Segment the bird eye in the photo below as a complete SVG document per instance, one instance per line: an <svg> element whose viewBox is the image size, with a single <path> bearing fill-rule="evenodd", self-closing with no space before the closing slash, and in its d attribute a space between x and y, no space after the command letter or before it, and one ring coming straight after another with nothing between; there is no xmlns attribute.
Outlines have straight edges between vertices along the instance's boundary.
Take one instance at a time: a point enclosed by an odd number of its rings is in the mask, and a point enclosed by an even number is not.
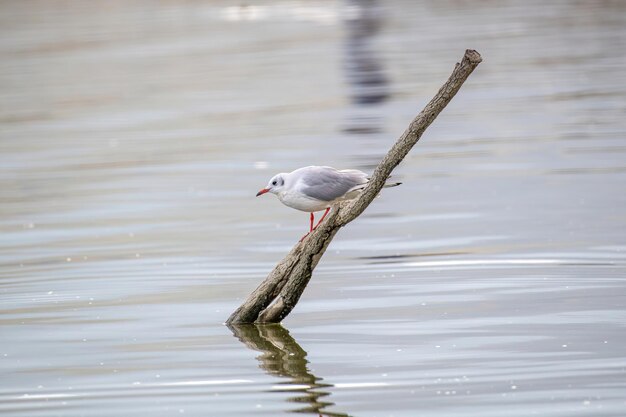
<svg viewBox="0 0 626 417"><path fill-rule="evenodd" d="M272 185L276 185L277 183L277 181L273 181L272 184Z"/></svg>

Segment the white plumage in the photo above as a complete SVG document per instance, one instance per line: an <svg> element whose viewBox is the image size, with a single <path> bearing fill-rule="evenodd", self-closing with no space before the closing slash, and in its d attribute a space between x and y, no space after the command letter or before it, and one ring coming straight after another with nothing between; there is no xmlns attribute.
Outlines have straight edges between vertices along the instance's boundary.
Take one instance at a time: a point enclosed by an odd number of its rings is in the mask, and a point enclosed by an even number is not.
<svg viewBox="0 0 626 417"><path fill-rule="evenodd" d="M326 166L307 166L288 173L280 173L272 177L265 188L261 189L257 194L257 197L268 192L276 195L284 205L299 210L311 213L311 222L310 231L313 231L314 212L326 209L326 211L318 223L319 225L333 205L341 201L353 199L364 189L369 180L368 175L361 171L352 169L340 170ZM395 186L401 183L393 183L385 186Z"/></svg>

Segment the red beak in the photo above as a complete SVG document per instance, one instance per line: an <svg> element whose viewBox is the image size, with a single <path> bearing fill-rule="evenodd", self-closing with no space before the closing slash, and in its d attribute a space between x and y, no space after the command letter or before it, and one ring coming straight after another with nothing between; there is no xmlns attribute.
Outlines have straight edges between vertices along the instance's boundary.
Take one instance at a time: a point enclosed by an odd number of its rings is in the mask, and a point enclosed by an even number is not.
<svg viewBox="0 0 626 417"><path fill-rule="evenodd" d="M269 189L265 188L263 189L261 189L256 195L257 197L266 193L270 191Z"/></svg>

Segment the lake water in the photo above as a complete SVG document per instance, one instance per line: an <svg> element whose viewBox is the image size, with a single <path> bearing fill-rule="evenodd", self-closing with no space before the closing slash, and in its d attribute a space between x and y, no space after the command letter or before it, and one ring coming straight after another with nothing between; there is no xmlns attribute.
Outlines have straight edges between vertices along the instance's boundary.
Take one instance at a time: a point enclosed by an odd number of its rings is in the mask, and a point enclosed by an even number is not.
<svg viewBox="0 0 626 417"><path fill-rule="evenodd" d="M261 2L78 2L10 1L0 4L0 414L10 416L272 416L303 413L318 416L625 416L626 410L626 5L623 1L465 1ZM404 185L384 191L362 216L338 233L296 309L281 326L227 328L223 322L308 228L308 215L282 206L273 196L253 197L273 174L313 164L370 171L447 77L467 47L478 50L485 60L393 175Z"/></svg>

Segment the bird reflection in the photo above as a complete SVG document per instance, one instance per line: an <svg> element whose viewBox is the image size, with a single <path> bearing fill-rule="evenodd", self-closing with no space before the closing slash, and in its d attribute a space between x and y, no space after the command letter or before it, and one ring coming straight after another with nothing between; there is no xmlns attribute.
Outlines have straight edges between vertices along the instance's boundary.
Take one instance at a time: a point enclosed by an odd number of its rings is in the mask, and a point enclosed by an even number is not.
<svg viewBox="0 0 626 417"><path fill-rule="evenodd" d="M377 0L348 0L345 18L347 31L345 63L351 90L351 101L357 105L378 104L384 102L389 96L388 82L381 61L376 52L373 43L374 39L383 23L384 10Z"/></svg>
<svg viewBox="0 0 626 417"><path fill-rule="evenodd" d="M376 134L381 132L380 110L375 110L374 107L387 101L390 96L388 79L385 74L382 62L375 49L374 40L383 22L384 16L384 10L377 0L347 0L344 16L346 31L346 37L344 63L350 94L350 101L353 103L349 125L344 128L345 133L360 135Z"/></svg>
<svg viewBox="0 0 626 417"><path fill-rule="evenodd" d="M305 405L290 411L296 413L311 414L319 416L349 417L348 414L326 411L326 408L334 405L334 403L322 400L330 395L328 389L333 385L322 383L322 378L317 377L309 371L306 358L307 354L281 324L274 324L258 325L252 324L229 325L229 327L235 336L250 349L261 352L257 358L262 369L270 375L290 379L279 383L280 389L272 391L295 393L287 401Z"/></svg>

